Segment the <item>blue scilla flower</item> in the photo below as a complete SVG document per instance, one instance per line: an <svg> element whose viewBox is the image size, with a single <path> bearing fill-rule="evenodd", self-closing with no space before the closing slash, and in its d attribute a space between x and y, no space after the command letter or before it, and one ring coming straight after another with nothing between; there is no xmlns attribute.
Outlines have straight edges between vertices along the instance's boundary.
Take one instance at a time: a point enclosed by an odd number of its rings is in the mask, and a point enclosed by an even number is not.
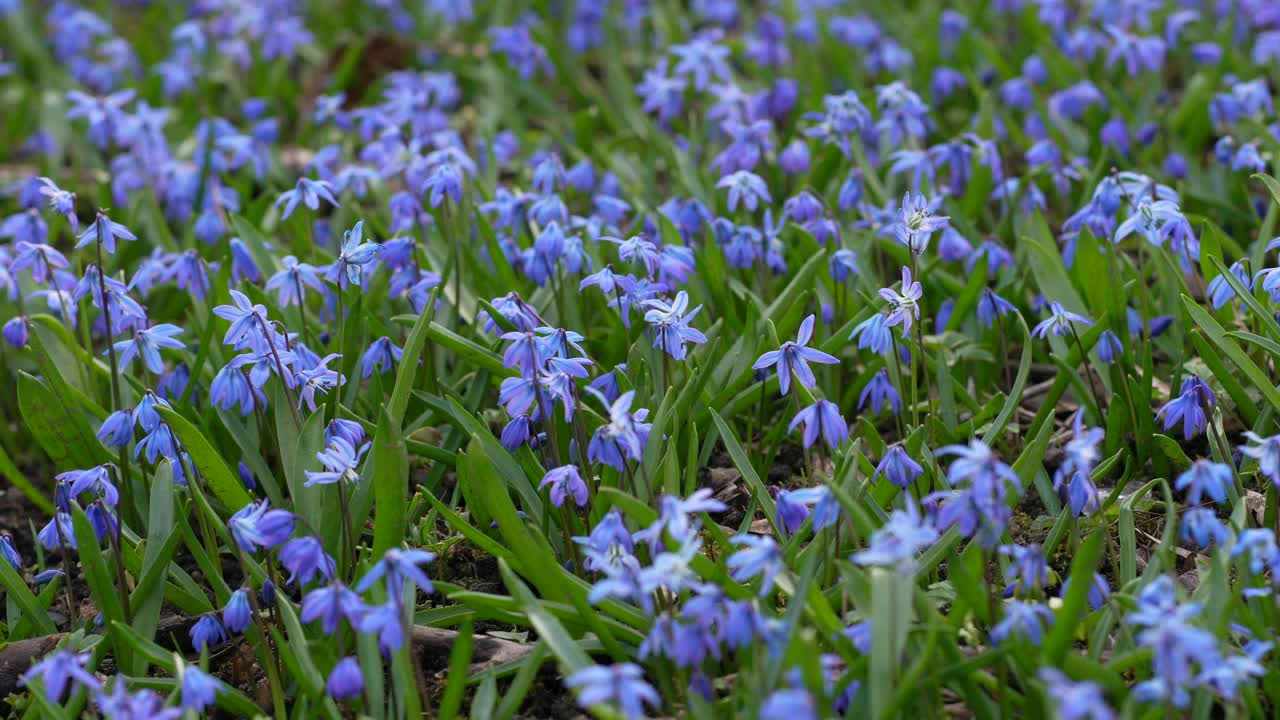
<svg viewBox="0 0 1280 720"><path fill-rule="evenodd" d="M111 466L101 465L85 470L73 470L58 474L55 479L66 483L69 494L73 497L77 497L84 493L91 493L106 500L107 504L113 506L117 505L119 501L119 493L111 478Z"/></svg>
<svg viewBox="0 0 1280 720"><path fill-rule="evenodd" d="M1062 336L1072 331L1072 323L1079 323L1085 325L1093 325L1092 321L1082 315L1068 311L1059 303L1055 301L1050 303L1050 316L1035 326L1032 331L1033 337L1046 338L1050 334L1057 336Z"/></svg>
<svg viewBox="0 0 1280 720"><path fill-rule="evenodd" d="M282 307L299 304L304 300L307 287L322 294L326 290L316 268L308 263L301 263L292 254L282 258L282 268L269 279L265 287L267 291L276 293L278 304Z"/></svg>
<svg viewBox="0 0 1280 720"><path fill-rule="evenodd" d="M339 204L333 193L334 189L330 182L323 180L314 180L304 177L298 179L295 187L281 194L273 205L277 207L284 204L284 210L281 219L285 220L291 215L300 202L313 211L318 209L321 199L337 208Z"/></svg>
<svg viewBox="0 0 1280 720"><path fill-rule="evenodd" d="M1025 545L1001 545L998 550L1000 554L1009 558L1009 564L1005 570L1004 576L1008 585L1005 592L1006 597L1017 595L1021 596L1043 588L1049 582L1049 571L1042 548L1037 544Z"/></svg>
<svg viewBox="0 0 1280 720"><path fill-rule="evenodd" d="M1200 505L1205 496L1219 504L1224 504L1227 499L1227 488L1234 481L1232 468L1226 464L1200 459L1178 477L1174 489L1187 491L1187 504L1192 505Z"/></svg>
<svg viewBox="0 0 1280 720"><path fill-rule="evenodd" d="M375 370L380 374L393 370L402 357L403 352L388 336L383 336L372 342L364 354L361 361L363 379L369 379Z"/></svg>
<svg viewBox="0 0 1280 720"><path fill-rule="evenodd" d="M1184 511L1181 519L1180 536L1184 542L1193 542L1198 548L1205 549L1211 544L1216 544L1221 547L1230 539L1230 532L1210 507L1194 507Z"/></svg>
<svg viewBox="0 0 1280 720"><path fill-rule="evenodd" d="M840 283L858 274L857 257L854 251L846 249L840 249L833 253L829 261L829 268L832 279L836 282Z"/></svg>
<svg viewBox="0 0 1280 720"><path fill-rule="evenodd" d="M820 399L798 412L788 427L788 433L793 432L797 426L803 424L804 428L802 438L803 446L807 450L815 443L820 435L832 451L848 440L848 426L835 403Z"/></svg>
<svg viewBox="0 0 1280 720"><path fill-rule="evenodd" d="M37 542L46 550L51 551L62 547L77 548L77 542L74 532L71 515L61 510L57 510L49 522L37 534Z"/></svg>
<svg viewBox="0 0 1280 720"><path fill-rule="evenodd" d="M1224 275L1217 275L1209 284L1206 293L1214 309L1220 309L1236 297L1236 292L1227 281ZM1253 277L1248 270L1243 261L1236 261L1228 268L1229 272L1236 277L1247 290L1252 291L1253 283Z"/></svg>
<svg viewBox="0 0 1280 720"><path fill-rule="evenodd" d="M1087 602L1090 609L1096 612L1109 601L1111 591L1106 579L1099 573L1094 573L1087 595ZM1066 597L1070 589L1071 577L1064 580L1059 594L1062 599Z"/></svg>
<svg viewBox="0 0 1280 720"><path fill-rule="evenodd" d="M379 646L383 653L389 655L400 649L404 644L404 625L402 605L397 598L392 598L388 602L368 608L363 613L356 627L360 632L377 636Z"/></svg>
<svg viewBox="0 0 1280 720"><path fill-rule="evenodd" d="M252 611L248 591L242 588L233 592L222 612L223 624L229 632L237 634L243 633L252 622Z"/></svg>
<svg viewBox="0 0 1280 720"><path fill-rule="evenodd" d="M562 507L567 497L572 497L576 505L580 507L586 506L589 497L588 488L575 465L565 465L548 471L539 485L540 490L549 486L551 503L556 507Z"/></svg>
<svg viewBox="0 0 1280 720"><path fill-rule="evenodd" d="M887 449L876 468L872 478L882 476L889 480L892 484L900 488L907 488L923 474L923 468L909 456L904 446L900 443L896 443Z"/></svg>
<svg viewBox="0 0 1280 720"><path fill-rule="evenodd" d="M914 572L914 556L931 546L938 538L938 533L931 521L920 513L912 501L907 499L905 509L893 511L888 521L872 534L867 548L856 553L851 558L854 563L861 565L896 567L905 573Z"/></svg>
<svg viewBox="0 0 1280 720"><path fill-rule="evenodd" d="M1189 440L1204 430L1208 421L1208 415L1216 405L1216 396L1210 388L1199 376L1191 375L1183 380L1179 395L1161 407L1157 414L1157 418L1163 417L1165 431L1182 422L1184 440Z"/></svg>
<svg viewBox="0 0 1280 720"><path fill-rule="evenodd" d="M1095 683L1087 681L1076 682L1058 670L1051 668L1042 668L1038 674L1039 679L1046 684L1048 697L1056 717L1060 720L1114 720L1115 714L1106 701L1102 688Z"/></svg>
<svg viewBox="0 0 1280 720"><path fill-rule="evenodd" d="M1249 571L1256 575L1268 570L1274 574L1280 567L1280 550L1277 546L1274 532L1270 529L1260 528L1250 528L1240 532L1235 545L1231 552L1232 558L1245 554L1249 555Z"/></svg>
<svg viewBox="0 0 1280 720"><path fill-rule="evenodd" d="M30 322L26 316L16 316L6 321L0 329L0 334L9 345L16 349L21 349L26 347L29 342L30 332Z"/></svg>
<svg viewBox="0 0 1280 720"><path fill-rule="evenodd" d="M786 395L790 387L792 375L806 388L812 388L816 383L816 379L808 365L808 361L823 364L839 364L839 359L817 349L808 347L808 343L812 339L815 316L811 314L801 324L796 341L788 341L783 343L779 350L767 352L761 355L753 365L753 369L758 370L775 366L779 380L781 394Z"/></svg>
<svg viewBox="0 0 1280 720"><path fill-rule="evenodd" d="M1250 444L1238 447L1241 453L1257 460L1260 474L1271 481L1274 486L1280 489L1280 434L1264 438L1251 431L1246 431L1244 435Z"/></svg>
<svg viewBox="0 0 1280 720"><path fill-rule="evenodd" d="M1053 622L1053 613L1044 605L1034 601L1013 600L1005 605L1002 618L991 630L991 640L999 645L1014 636L1021 636L1037 647L1041 642L1045 631Z"/></svg>
<svg viewBox="0 0 1280 720"><path fill-rule="evenodd" d="M94 692L94 701L103 716L112 720L127 720L137 718L146 718L150 720L176 720L182 716L183 710L179 707L165 707L165 698L153 690L142 689L132 693L128 692L128 684L122 676L116 676L111 693L101 690Z"/></svg>
<svg viewBox="0 0 1280 720"><path fill-rule="evenodd" d="M923 195L909 193L904 196L899 212L899 221L894 227L894 234L898 241L909 248L913 254L920 255L924 253L933 234L947 226L950 217L933 215L937 203L928 201ZM909 283L904 280L904 289Z"/></svg>
<svg viewBox="0 0 1280 720"><path fill-rule="evenodd" d="M237 351L249 347L261 347L266 344L267 312L265 306L252 303L245 294L233 289L229 291L234 305L219 305L212 310L215 315L232 323L223 337L223 344L234 346Z"/></svg>
<svg viewBox="0 0 1280 720"><path fill-rule="evenodd" d="M866 320L856 326L850 335L849 340L858 339L857 348L862 349L868 349L877 354L884 355L890 351L893 341L891 331L887 321L888 316L882 313L875 313Z"/></svg>
<svg viewBox="0 0 1280 720"><path fill-rule="evenodd" d="M332 580L336 569L336 562L325 550L322 543L314 536L303 536L289 541L279 551L278 558L281 564L290 574L285 582L305 585L317 578Z"/></svg>
<svg viewBox="0 0 1280 720"><path fill-rule="evenodd" d="M345 657L338 661L326 680L325 687L326 691L331 698L340 702L358 697L364 690L363 673L356 657Z"/></svg>
<svg viewBox="0 0 1280 720"><path fill-rule="evenodd" d="M767 204L772 202L767 185L760 176L745 170L739 170L720 179L715 186L719 189L728 189L728 208L730 212L734 212L740 203L748 212L754 212L762 202Z"/></svg>
<svg viewBox="0 0 1280 720"><path fill-rule="evenodd" d="M1100 361L1106 364L1111 364L1122 357L1124 350L1123 345L1119 337L1111 329L1106 329L1100 334L1097 345L1097 350Z"/></svg>
<svg viewBox="0 0 1280 720"><path fill-rule="evenodd" d="M895 415L899 414L901 410L901 400L898 392L888 377L887 370L882 369L873 375L860 394L858 409L860 410L870 402L869 407L875 414L879 414L885 403L889 404L890 408Z"/></svg>
<svg viewBox="0 0 1280 720"><path fill-rule="evenodd" d="M825 485L780 492L778 496L780 503L785 496L787 502L805 509L804 517L800 517L800 523L796 523L788 532L792 532L802 524L804 519L810 515L808 508L812 507L812 526L815 533L838 522L840 515L840 505L834 493Z"/></svg>
<svg viewBox="0 0 1280 720"><path fill-rule="evenodd" d="M187 346L175 338L185 330L172 324L165 323L135 331L133 339L116 342L113 346L122 369L127 369L135 357L140 357L146 368L153 373L163 373L164 365L159 352L160 348L183 349Z"/></svg>
<svg viewBox="0 0 1280 720"><path fill-rule="evenodd" d="M6 562L16 570L21 570L24 566L22 560L13 543L12 535L8 533L0 533L0 558Z"/></svg>
<svg viewBox="0 0 1280 720"><path fill-rule="evenodd" d="M345 619L352 626L356 628L366 609L361 597L337 580L327 585L312 590L303 597L299 618L305 623L320 621L323 632L328 636L335 633L341 620Z"/></svg>
<svg viewBox="0 0 1280 720"><path fill-rule="evenodd" d="M789 688L775 691L767 696L761 705L757 716L758 720L817 720L819 717L817 704L810 692L802 688Z"/></svg>
<svg viewBox="0 0 1280 720"><path fill-rule="evenodd" d="M620 663L608 666L595 665L576 671L565 680L565 686L578 692L578 704L585 709L595 705L616 705L627 720L636 720L646 717L645 706L660 707L661 701L657 691L644 680L644 672L640 666L630 663Z"/></svg>
<svg viewBox="0 0 1280 720"><path fill-rule="evenodd" d="M218 645L226 641L228 637L226 632L221 623L211 614L205 614L191 628L189 632L193 647L198 651L202 651L209 647Z"/></svg>
<svg viewBox="0 0 1280 720"><path fill-rule="evenodd" d="M96 242L109 254L114 254L116 247L116 240L136 241L137 237L125 226L112 220L104 212L100 211L96 214L94 222L78 235L77 249L85 247Z"/></svg>
<svg viewBox="0 0 1280 720"><path fill-rule="evenodd" d="M776 506L776 516L779 527L784 534L789 535L795 533L803 524L810 514L810 508L805 504L800 502L795 496L796 490L784 490L777 493L775 500Z"/></svg>
<svg viewBox="0 0 1280 720"><path fill-rule="evenodd" d="M902 323L903 333L909 333L914 319L918 321L920 314L919 302L923 293L921 283L913 280L910 268L902 267L901 292L895 291L890 288L880 288L879 295L890 303L891 309L884 323L886 327L892 327Z"/></svg>
<svg viewBox="0 0 1280 720"><path fill-rule="evenodd" d="M976 307L976 315L979 323L988 328L992 327L997 319L1012 312L1016 312L1016 307L989 288L984 288Z"/></svg>
<svg viewBox="0 0 1280 720"><path fill-rule="evenodd" d="M199 714L215 703L217 695L225 692L225 688L221 682L198 667L179 660L178 670L180 685L180 695L182 708Z"/></svg>
<svg viewBox="0 0 1280 720"><path fill-rule="evenodd" d="M85 667L90 657L89 653L76 653L64 648L51 653L30 667L20 678L20 685L29 686L32 681L38 678L43 685L44 693L47 698L56 703L61 702L68 689L79 687L94 690L100 688L100 683Z"/></svg>
<svg viewBox="0 0 1280 720"><path fill-rule="evenodd" d="M338 257L328 268L325 274L326 279L342 288L347 287L348 283L358 286L362 285L362 273L364 267L375 260L381 248L378 243L363 240L364 220L357 222L351 229L345 232Z"/></svg>
<svg viewBox="0 0 1280 720"><path fill-rule="evenodd" d="M325 469L321 471L306 471L306 480L304 485L309 487L318 484L330 484L342 482L353 485L359 481L357 467L370 446L367 442L356 448L341 437L334 437L323 451L317 453L316 457Z"/></svg>
<svg viewBox="0 0 1280 720"><path fill-rule="evenodd" d="M771 537L747 534L732 537L730 543L740 548L726 559L726 565L735 581L742 583L752 578L760 577L759 595L766 595L772 589L775 578L783 567L783 560L780 546Z"/></svg>
<svg viewBox="0 0 1280 720"><path fill-rule="evenodd" d="M1105 431L1100 428L1086 428L1083 423L1083 411L1078 411L1073 418L1073 436L1064 448L1063 462L1054 473L1054 487L1061 499L1069 503L1073 514L1091 513L1097 509L1099 504L1098 491L1090 476L1101 457L1099 446L1105 437Z"/></svg>
<svg viewBox="0 0 1280 720"><path fill-rule="evenodd" d="M708 340L703 333L688 324L701 309L701 305L686 313L689 301L686 291L679 291L670 303L657 299L645 301L644 305L648 308L645 314L645 320L650 326L654 334L654 347L659 348L676 360L683 360L686 355L686 344L703 344Z"/></svg>
<svg viewBox="0 0 1280 720"><path fill-rule="evenodd" d="M273 548L285 542L293 532L297 519L293 514L287 511L269 508L269 501L264 500L250 503L230 517L228 524L232 537L241 549L251 553L260 548Z"/></svg>
<svg viewBox="0 0 1280 720"><path fill-rule="evenodd" d="M426 574L419 566L433 562L437 556L433 553L419 549L402 550L398 548L390 548L370 569L362 578L356 588L359 592L364 592L378 580L384 578L389 596L400 597L405 580L409 580L421 591L429 594L434 592L434 588Z"/></svg>

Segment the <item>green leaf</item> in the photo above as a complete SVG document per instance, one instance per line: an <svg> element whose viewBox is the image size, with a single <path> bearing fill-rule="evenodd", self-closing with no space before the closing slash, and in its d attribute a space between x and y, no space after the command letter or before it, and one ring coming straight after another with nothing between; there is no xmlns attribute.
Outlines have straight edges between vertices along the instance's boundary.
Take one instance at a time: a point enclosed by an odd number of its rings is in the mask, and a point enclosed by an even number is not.
<svg viewBox="0 0 1280 720"><path fill-rule="evenodd" d="M726 450L751 490L754 498L758 503L773 527L775 534L781 536L775 519L776 511L775 503L742 447L737 440L732 430L716 410L710 410L711 414Z"/></svg>
<svg viewBox="0 0 1280 720"><path fill-rule="evenodd" d="M374 539L372 553L375 558L381 558L387 550L401 545L405 536L409 475L407 454L398 421L393 419L393 409L386 409L380 415L374 437L371 458L373 464L372 477L375 505Z"/></svg>
<svg viewBox="0 0 1280 720"><path fill-rule="evenodd" d="M55 509L53 502L43 493L36 488L17 467L2 446L0 446L0 474L10 481L12 485L41 510L47 514L52 515Z"/></svg>
<svg viewBox="0 0 1280 720"><path fill-rule="evenodd" d="M61 397L34 377L23 371L19 371L17 387L18 402L22 418L35 441L45 452L56 467L61 470L81 469L95 466L107 462L107 457L100 443L90 430L83 412L66 404Z"/></svg>
<svg viewBox="0 0 1280 720"><path fill-rule="evenodd" d="M1273 200L1276 204L1280 205L1280 181L1270 175L1258 173L1250 177L1260 180L1267 188Z"/></svg>
<svg viewBox="0 0 1280 720"><path fill-rule="evenodd" d="M16 604L21 611L23 618L35 623L38 630L43 634L52 634L57 632L44 607L40 605L35 596L14 568L7 562L0 562L0 585L5 591L8 598Z"/></svg>
<svg viewBox="0 0 1280 720"><path fill-rule="evenodd" d="M1182 300L1185 309L1192 319L1227 358L1248 377L1250 381L1272 406L1280 409L1280 393L1267 377L1264 371L1259 368L1227 333L1217 320L1201 307L1190 297L1183 295Z"/></svg>
<svg viewBox="0 0 1280 720"><path fill-rule="evenodd" d="M156 410L187 452L210 491L233 513L251 502L252 498L244 488L237 475L230 470L220 455L198 429L173 409L157 405Z"/></svg>
<svg viewBox="0 0 1280 720"><path fill-rule="evenodd" d="M472 654L473 626L471 622L464 622L451 650L447 682L437 715L440 720L454 720L460 708L467 685L469 665Z"/></svg>
<svg viewBox="0 0 1280 720"><path fill-rule="evenodd" d="M1070 573L1070 587L1061 607L1056 613L1054 625L1044 646L1043 654L1048 665L1059 665L1068 651L1081 615L1086 608L1087 597L1092 586L1094 574L1102 555L1108 535L1106 531L1096 531L1089 534L1081 549L1072 562Z"/></svg>

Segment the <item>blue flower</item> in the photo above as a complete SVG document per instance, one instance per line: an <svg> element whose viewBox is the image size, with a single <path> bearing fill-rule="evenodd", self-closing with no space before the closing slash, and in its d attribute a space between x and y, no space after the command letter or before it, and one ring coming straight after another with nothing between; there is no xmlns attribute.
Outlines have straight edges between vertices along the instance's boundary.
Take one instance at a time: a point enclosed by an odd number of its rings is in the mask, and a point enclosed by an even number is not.
<svg viewBox="0 0 1280 720"><path fill-rule="evenodd" d="M1231 535L1223 522L1217 518L1213 510L1208 507L1193 507L1184 511L1181 520L1180 536L1184 542L1194 542L1199 548L1204 549L1211 544L1216 544L1220 547L1226 544Z"/></svg>
<svg viewBox="0 0 1280 720"><path fill-rule="evenodd" d="M802 322L795 342L788 341L783 343L779 350L767 352L761 355L753 365L753 369L759 370L776 365L782 395L786 395L789 389L793 371L797 380L806 388L812 388L816 383L816 379L808 365L808 361L824 364L839 364L838 359L822 351L807 346L812 336L816 317L811 314Z"/></svg>
<svg viewBox="0 0 1280 720"><path fill-rule="evenodd" d="M1179 395L1161 407L1157 414L1157 418L1164 417L1164 429L1169 430L1181 421L1185 440L1189 440L1204 430L1208 421L1208 414L1216 405L1216 396L1205 382L1195 375L1191 375L1183 380Z"/></svg>
<svg viewBox="0 0 1280 720"><path fill-rule="evenodd" d="M136 241L137 237L123 225L112 220L100 210L96 216L94 222L78 235L77 249L85 247L96 242L110 254L114 254L116 247L116 239Z"/></svg>
<svg viewBox="0 0 1280 720"><path fill-rule="evenodd" d="M1105 578L1099 573L1094 573L1087 595L1087 602L1090 609L1096 611L1105 605L1110 597L1110 589ZM1064 580L1059 594L1061 598L1065 598L1070 590L1071 577Z"/></svg>
<svg viewBox="0 0 1280 720"><path fill-rule="evenodd" d="M793 432L797 425L804 424L802 440L805 449L809 449L817 440L820 433L830 449L835 450L844 442L848 440L848 426L836 405L829 401L820 399L798 412L788 427L788 433Z"/></svg>
<svg viewBox="0 0 1280 720"><path fill-rule="evenodd" d="M373 565L356 586L357 591L363 592L379 579L385 577L388 594L392 597L399 597L406 579L411 581L422 591L429 594L434 592L434 587L419 565L431 563L437 556L433 553L419 549L402 550L397 548L388 549L383 557Z"/></svg>
<svg viewBox="0 0 1280 720"><path fill-rule="evenodd" d="M1209 284L1206 290L1206 296L1210 299L1212 306L1215 310L1220 309L1237 296L1236 292L1227 281L1225 275L1217 275ZM1237 278L1246 290L1252 290L1253 282L1253 277L1241 261L1236 261L1228 268L1229 272Z"/></svg>
<svg viewBox="0 0 1280 720"><path fill-rule="evenodd" d="M296 523L296 517L288 511L269 508L269 501L251 502L237 512L227 521L232 537L241 549L251 553L260 548L273 548L285 542L291 535Z"/></svg>
<svg viewBox="0 0 1280 720"><path fill-rule="evenodd" d="M901 323L904 335L910 331L913 321L918 319L920 315L919 302L923 293L921 283L913 280L911 270L907 267L902 267L901 293L889 288L881 288L879 292L880 296L891 303L891 310L884 322L886 327L892 327Z"/></svg>
<svg viewBox="0 0 1280 720"><path fill-rule="evenodd" d="M562 507L567 497L571 495L578 507L585 507L588 500L588 489L575 465L565 465L548 471L539 485L539 490L551 486L550 497L552 504L556 507Z"/></svg>
<svg viewBox="0 0 1280 720"><path fill-rule="evenodd" d="M716 187L720 189L728 188L728 208L730 212L735 211L740 202L747 211L754 212L761 202L768 203L772 202L767 186L760 176L745 170L740 170L723 177L717 182Z"/></svg>
<svg viewBox="0 0 1280 720"><path fill-rule="evenodd" d="M179 660L179 666L181 705L184 709L192 711L198 714L203 712L206 708L215 703L217 695L225 691L224 687L221 682L198 667Z"/></svg>
<svg viewBox="0 0 1280 720"><path fill-rule="evenodd" d="M999 547L999 554L1010 557L1010 562L1004 572L1005 580L1009 583L1004 596L1020 595L1040 589L1049 582L1049 570L1041 548L1037 543L1026 546L1016 545L1003 545Z"/></svg>
<svg viewBox="0 0 1280 720"><path fill-rule="evenodd" d="M338 661L329 675L325 685L326 691L330 697L339 702L352 699L360 695L364 688L363 674L358 661L355 657L345 657Z"/></svg>
<svg viewBox="0 0 1280 720"><path fill-rule="evenodd" d="M757 716L758 720L817 720L819 716L817 706L812 696L807 690L799 688L777 690L767 696L761 706Z"/></svg>
<svg viewBox="0 0 1280 720"><path fill-rule="evenodd" d="M625 466L624 456L638 462L641 459L651 425L642 421L648 416L648 409L640 409L632 413L630 409L634 399L635 391L627 391L609 405L609 422L596 430L589 443L588 450L588 459L592 462L601 462L622 472Z"/></svg>
<svg viewBox="0 0 1280 720"><path fill-rule="evenodd" d="M658 347L676 360L684 360L686 353L686 343L701 344L707 341L706 335L687 325L701 309L701 305L686 313L689 300L686 291L679 291L670 304L658 299L647 300L644 304L648 309L644 318L654 332L654 347Z"/></svg>
<svg viewBox="0 0 1280 720"><path fill-rule="evenodd" d="M1057 669L1045 667L1039 671L1038 676L1047 686L1047 693L1056 717L1060 720L1114 720L1115 716L1114 712L1107 704L1102 690L1097 684L1087 681L1075 682Z"/></svg>
<svg viewBox="0 0 1280 720"><path fill-rule="evenodd" d="M637 665L630 663L619 663L610 666L594 665L575 672L564 681L567 688L578 690L578 704L584 708L604 704L615 705L621 709L623 716L630 720L637 720L645 717L645 706L660 707L661 703L658 693L644 678L643 670Z"/></svg>
<svg viewBox="0 0 1280 720"><path fill-rule="evenodd" d="M1274 574L1280 569L1280 550L1277 546L1274 532L1270 529L1260 528L1250 528L1240 532L1235 545L1231 551L1231 556L1235 557L1247 553L1249 557L1249 571L1257 575L1269 570Z"/></svg>
<svg viewBox="0 0 1280 720"><path fill-rule="evenodd" d="M1073 437L1064 448L1064 460L1054 474L1054 488L1062 499L1069 502L1073 514L1092 513L1099 505L1098 490L1089 476L1100 459L1099 445L1105 437L1105 432L1100 428L1086 428L1083 423L1083 412L1078 410L1073 419Z"/></svg>
<svg viewBox="0 0 1280 720"><path fill-rule="evenodd" d="M82 687L91 690L95 690L101 687L97 679L84 668L90 657L90 653L74 653L67 649L61 648L48 655L30 667L20 678L20 684L26 686L35 678L39 678L43 684L46 697L57 704L61 702L68 688Z"/></svg>
<svg viewBox="0 0 1280 720"><path fill-rule="evenodd" d="M198 651L202 651L211 646L216 646L227 640L228 636L221 623L211 614L202 615L189 631L193 647Z"/></svg>
<svg viewBox="0 0 1280 720"><path fill-rule="evenodd" d="M872 479L883 475L887 479L894 485L904 489L908 487L923 474L923 468L909 456L901 443L896 443L888 448L875 469Z"/></svg>
<svg viewBox="0 0 1280 720"><path fill-rule="evenodd" d="M860 393L858 409L862 409L870 398L870 407L877 415L881 410L884 403L888 402L894 414L899 414L901 410L901 400L898 392L891 383L886 370L882 369L875 374Z"/></svg>
<svg viewBox="0 0 1280 720"><path fill-rule="evenodd" d="M299 202L303 202L308 209L317 210L322 199L336 208L339 204L333 193L333 186L325 180L314 180L304 177L298 179L295 187L281 194L273 205L277 207L283 204L284 208L281 219L285 220L291 215Z"/></svg>
<svg viewBox="0 0 1280 720"><path fill-rule="evenodd" d="M397 595L384 604L368 608L363 613L357 625L357 629L363 633L377 634L380 650L389 655L404 646L404 621L402 607Z"/></svg>
<svg viewBox="0 0 1280 720"><path fill-rule="evenodd" d="M994 643L1001 644L1014 635L1020 635L1036 646L1040 645L1045 629L1053 623L1053 613L1045 606L1036 602L1018 600L1014 600L1005 605L1003 618L991 630L991 638Z"/></svg>
<svg viewBox="0 0 1280 720"><path fill-rule="evenodd" d="M362 285L362 269L376 258L381 248L380 244L371 241L367 242L363 240L364 220L358 222L345 233L338 257L328 268L325 275L326 279L342 288L347 287L348 282L357 286Z"/></svg>
<svg viewBox="0 0 1280 720"><path fill-rule="evenodd" d="M165 699L155 691L143 689L132 693L128 692L127 683L122 676L117 676L110 693L100 690L94 694L94 700L103 716L112 720L176 720L182 716L182 707L165 707Z"/></svg>
<svg viewBox="0 0 1280 720"><path fill-rule="evenodd" d="M783 561L781 549L771 537L747 534L736 536L730 539L731 544L741 547L726 560L726 565L735 581L743 583L752 578L759 576L761 580L759 594L766 595L772 589L775 578L783 568Z"/></svg>
<svg viewBox="0 0 1280 720"><path fill-rule="evenodd" d="M77 548L77 542L70 514L59 509L47 525L38 532L37 540L44 549L51 551L62 547Z"/></svg>
<svg viewBox="0 0 1280 720"><path fill-rule="evenodd" d="M304 485L308 487L318 484L332 484L342 482L353 485L359 482L357 467L369 447L368 442L357 448L352 447L344 438L335 436L324 450L316 454L316 458L322 463L325 471L305 471L306 479Z"/></svg>
<svg viewBox="0 0 1280 720"><path fill-rule="evenodd" d="M1062 336L1071 331L1073 322L1085 325L1093 325L1092 321L1082 315L1068 311L1059 303L1055 301L1050 304L1050 316L1035 326L1032 331L1033 337L1046 338L1050 333L1056 336Z"/></svg>
<svg viewBox="0 0 1280 720"><path fill-rule="evenodd" d="M267 338L264 330L269 327L266 308L260 304L253 304L244 294L234 289L229 291L235 306L221 305L214 308L212 313L232 323L223 337L223 344L234 346L237 351L248 347L258 347L266 345Z"/></svg>
<svg viewBox="0 0 1280 720"><path fill-rule="evenodd" d="M265 290L276 292L278 304L282 307L300 304L305 298L305 291L308 287L319 292L324 292L325 288L316 268L306 263L299 263L296 257L288 255L281 260L283 267L268 280Z"/></svg>
<svg viewBox="0 0 1280 720"><path fill-rule="evenodd" d="M174 337L184 332L182 328L167 323L136 331L133 339L120 341L114 344L114 349L119 355L120 369L127 369L135 357L141 357L146 368L153 373L163 373L164 365L159 353L160 348L185 349L186 345Z"/></svg>
<svg viewBox="0 0 1280 720"><path fill-rule="evenodd" d="M362 359L362 379L370 378L374 370L378 370L379 374L383 374L393 369L402 357L403 351L393 343L389 337L382 336L370 344Z"/></svg>
<svg viewBox="0 0 1280 720"><path fill-rule="evenodd" d="M855 564L897 567L905 573L914 572L914 559L917 554L931 546L938 539L938 533L929 519L922 516L909 498L904 509L893 511L887 522L872 534L867 548L854 554L851 559Z"/></svg>
<svg viewBox="0 0 1280 720"><path fill-rule="evenodd" d="M244 632L250 625L252 621L252 611L249 599L249 591L242 588L233 592L223 610L223 624L229 632L238 634Z"/></svg>
<svg viewBox="0 0 1280 720"><path fill-rule="evenodd" d="M989 288L984 288L981 298L977 304L976 311L977 319L984 327L991 328L998 317L1002 317L1012 312L1016 312L1016 308L1013 304L1001 297Z"/></svg>
<svg viewBox="0 0 1280 720"><path fill-rule="evenodd" d="M1280 434L1264 438L1251 431L1247 431L1243 434L1252 444L1239 447L1241 453L1258 461L1258 467L1262 476L1270 480L1275 487L1280 488Z"/></svg>
<svg viewBox="0 0 1280 720"><path fill-rule="evenodd" d="M840 506L836 497L829 488L823 485L780 492L778 498L780 504L785 495L789 503L804 507L813 506L812 526L815 533L838 522L840 515ZM794 532L809 514L806 508L805 513L789 532ZM779 514L783 513L779 508Z"/></svg>
<svg viewBox="0 0 1280 720"><path fill-rule="evenodd" d="M1231 466L1202 459L1197 461L1186 471L1181 474L1176 481L1175 488L1180 491L1187 490L1187 501L1189 505L1200 505L1205 494L1219 505L1227 501L1227 488L1234 481Z"/></svg>
<svg viewBox="0 0 1280 720"><path fill-rule="evenodd" d="M325 551L319 540L312 536L303 536L289 541L280 550L278 556L281 563L291 574L285 582L306 585L318 576L326 580L332 580L336 567L335 561Z"/></svg>
<svg viewBox="0 0 1280 720"><path fill-rule="evenodd" d="M1105 329L1098 338L1097 348L1098 356L1100 361L1106 364L1111 364L1123 356L1124 349L1120 339L1111 329Z"/></svg>
<svg viewBox="0 0 1280 720"><path fill-rule="evenodd" d="M1196 683L1213 689L1224 700L1232 702L1237 700L1239 686L1267 673L1267 668L1262 665L1260 661L1273 647L1273 642L1254 640L1246 644L1244 653L1226 657L1221 662L1204 666L1195 679Z"/></svg>
<svg viewBox="0 0 1280 720"><path fill-rule="evenodd" d="M345 618L352 627L357 626L367 609L359 596L340 582L335 581L329 585L314 589L304 596L299 616L302 621L307 623L319 620L323 631L326 635L332 635L336 631L340 621Z"/></svg>
<svg viewBox="0 0 1280 720"><path fill-rule="evenodd" d="M875 313L854 328L848 340L858 337L858 349L869 349L876 354L883 355L889 353L893 341L886 314Z"/></svg>
<svg viewBox="0 0 1280 720"><path fill-rule="evenodd" d="M783 534L792 534L801 527L810 514L810 508L805 504L800 502L795 496L798 491L788 490L783 490L776 495L776 519Z"/></svg>
<svg viewBox="0 0 1280 720"><path fill-rule="evenodd" d="M931 203L923 195L907 193L904 197L899 212L900 220L894 227L894 233L899 242L908 247L914 255L921 255L926 251L931 235L947 226L950 217L932 215L936 203ZM904 280L903 288L910 284Z"/></svg>
<svg viewBox="0 0 1280 720"><path fill-rule="evenodd" d="M24 566L21 558L13 544L12 536L8 533L0 533L0 559L2 559L16 570L21 570Z"/></svg>

